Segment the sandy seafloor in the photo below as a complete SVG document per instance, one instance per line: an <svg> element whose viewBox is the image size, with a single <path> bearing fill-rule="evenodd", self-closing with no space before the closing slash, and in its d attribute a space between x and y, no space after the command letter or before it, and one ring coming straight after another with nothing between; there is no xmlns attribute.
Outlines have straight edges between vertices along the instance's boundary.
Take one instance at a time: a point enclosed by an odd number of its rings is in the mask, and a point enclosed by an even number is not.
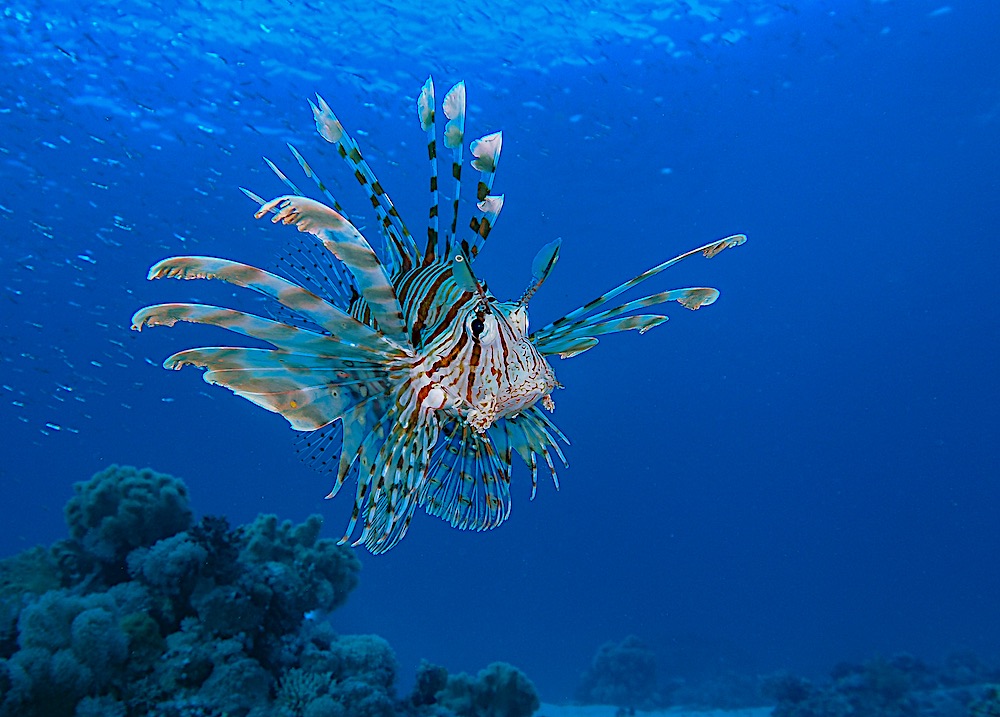
<svg viewBox="0 0 1000 717"><path fill-rule="evenodd" d="M730 710L699 710L680 707L650 711L637 710L635 714L639 717L770 717L774 707L765 707L745 708ZM542 703L534 717L617 717L622 714L621 708L611 705L561 705Z"/></svg>

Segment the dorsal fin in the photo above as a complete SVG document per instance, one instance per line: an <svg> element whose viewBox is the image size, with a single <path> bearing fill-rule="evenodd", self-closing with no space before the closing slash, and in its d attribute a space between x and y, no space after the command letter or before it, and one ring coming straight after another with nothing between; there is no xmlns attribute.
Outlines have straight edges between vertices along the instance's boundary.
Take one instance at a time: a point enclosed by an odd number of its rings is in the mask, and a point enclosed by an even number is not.
<svg viewBox="0 0 1000 717"><path fill-rule="evenodd" d="M474 235L469 243L469 256L475 259L489 234L503 205L503 196L490 196L495 177L495 173L502 146L502 132L496 132L474 140L470 148L474 158L471 165L481 173L477 186L477 206L479 213L469 222Z"/></svg>
<svg viewBox="0 0 1000 717"><path fill-rule="evenodd" d="M449 255L455 240L460 197L466 110L466 88L464 82L458 82L446 95L443 102L444 113L448 120L445 127L444 136L445 145L453 151L452 175L455 180L455 187L453 201L453 216L449 232L446 236L445 245Z"/></svg>
<svg viewBox="0 0 1000 717"><path fill-rule="evenodd" d="M359 146L347 132L324 99L317 94L317 103L310 102L318 132L327 141L335 145L341 157L354 169L355 177L368 194L382 229L387 239L392 271L406 272L419 261L419 253L412 237L404 225L395 207L361 153Z"/></svg>
<svg viewBox="0 0 1000 717"><path fill-rule="evenodd" d="M439 218L439 200L435 109L435 97L433 79L429 76L422 88L416 104L418 117L422 128L427 134L427 148L430 165L430 193L431 197L428 221L428 236L423 261L424 266L432 264L438 254Z"/></svg>
<svg viewBox="0 0 1000 717"><path fill-rule="evenodd" d="M347 220L351 221L350 217L344 209L329 190L325 183L315 172L311 166L292 144L286 142L286 145L297 161L306 176L313 179L317 187L331 203L330 205Z"/></svg>
<svg viewBox="0 0 1000 717"><path fill-rule="evenodd" d="M267 157L263 157L264 161L276 176L290 189L292 193L298 196L305 196L303 192Z"/></svg>

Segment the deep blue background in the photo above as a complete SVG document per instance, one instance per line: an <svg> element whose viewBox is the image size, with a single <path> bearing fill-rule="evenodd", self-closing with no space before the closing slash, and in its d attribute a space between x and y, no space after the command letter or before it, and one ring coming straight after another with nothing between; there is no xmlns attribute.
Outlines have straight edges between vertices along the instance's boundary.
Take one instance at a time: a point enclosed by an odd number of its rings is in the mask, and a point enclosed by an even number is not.
<svg viewBox="0 0 1000 717"><path fill-rule="evenodd" d="M455 669L476 670L499 658L524 668L549 700L567 698L599 644L634 632L656 648L664 668L826 671L834 662L908 650L932 661L955 649L1000 653L998 337L1000 60L994 37L1000 10L995 2L712 2L717 21L671 4L488 6L463 16L446 4L432 14L398 3L333 7L246 2L237 9L207 3L118 6L30 2L5 6L0 37L0 233L3 462L0 555L63 536L62 509L73 484L112 462L151 466L186 479L197 511L245 522L261 511L296 520L320 511L329 537L340 537L353 494L325 503L326 479L297 462L286 422L201 382L198 371L164 372L158 365L168 353L221 338L197 327L129 333L130 313L147 303L195 298L260 310L257 300L225 286L143 281L149 264L174 253L212 254L267 265L290 231L255 222L238 185L270 197L283 190L258 158L263 154L294 170L283 144L292 140L328 180L346 180L337 196L358 213L366 204L344 168L314 132L305 98L319 90L355 133L415 234L426 211L424 141L413 114L413 97L429 72L443 91L460 78L470 86L469 138L502 127L505 145L496 187L507 195L504 213L476 268L499 297L521 294L537 247L562 236L560 265L530 307L537 327L663 259L738 230L751 236L745 247L671 269L660 288L707 284L723 291L717 304L693 314L674 306L672 322L646 335L611 336L586 356L555 363L562 384L554 418L573 443L559 493L544 483L532 503L524 471L517 475L512 519L491 534L463 534L421 514L403 543L384 557L363 556L362 585L332 621L342 632L378 632L394 643L406 674L422 656Z"/></svg>

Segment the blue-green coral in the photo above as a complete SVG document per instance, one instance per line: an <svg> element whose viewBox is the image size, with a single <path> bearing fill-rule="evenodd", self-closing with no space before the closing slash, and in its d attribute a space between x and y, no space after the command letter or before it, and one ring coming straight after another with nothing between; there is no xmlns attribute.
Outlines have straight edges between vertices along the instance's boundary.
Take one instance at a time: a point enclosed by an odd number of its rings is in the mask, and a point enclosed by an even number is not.
<svg viewBox="0 0 1000 717"><path fill-rule="evenodd" d="M297 525L266 514L235 530L221 517L206 517L195 523L183 481L148 469L114 466L77 485L64 513L71 538L0 561L0 717L266 717L432 717L527 717L538 705L537 695L529 680L509 665L493 665L476 677L450 676L441 667L421 666L416 693L402 700L395 695L397 661L390 645L376 635L337 635L320 616L342 605L357 584L360 565L353 551L320 537L322 519L316 515Z"/></svg>
<svg viewBox="0 0 1000 717"><path fill-rule="evenodd" d="M476 677L462 673L448 677L445 686L436 696L439 703L450 709L459 717L529 717L538 709L540 704L534 686L523 672L506 663L496 662L481 670Z"/></svg>
<svg viewBox="0 0 1000 717"><path fill-rule="evenodd" d="M192 512L188 504L188 493L185 484L172 476L145 469L113 465L86 481L74 485L75 494L67 503L64 513L71 537L80 543L89 555L108 563L120 563L133 548L149 545L187 529L192 522Z"/></svg>
<svg viewBox="0 0 1000 717"><path fill-rule="evenodd" d="M601 646L584 675L577 691L577 699L584 704L609 704L627 708L652 708L657 702L656 658L651 649L638 637L630 635L619 642L609 642Z"/></svg>

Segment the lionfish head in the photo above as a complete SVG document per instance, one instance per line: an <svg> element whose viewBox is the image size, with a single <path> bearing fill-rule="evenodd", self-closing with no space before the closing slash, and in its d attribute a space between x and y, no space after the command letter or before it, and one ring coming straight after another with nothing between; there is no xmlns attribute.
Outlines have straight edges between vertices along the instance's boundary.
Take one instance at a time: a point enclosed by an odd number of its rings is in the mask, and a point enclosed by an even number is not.
<svg viewBox="0 0 1000 717"><path fill-rule="evenodd" d="M553 368L529 338L528 301L548 275L558 256L559 239L542 248L534 262L532 283L519 300L503 302L496 299L473 275L467 259L460 253L453 258L453 275L458 286L472 294L472 299L466 303L464 315L458 323L462 329L451 336L454 359L451 375L458 380L453 389L460 398L456 403L459 408L466 407L465 419L478 432L483 433L499 419L515 417L541 399L546 407L553 406L549 393L558 386Z"/></svg>
<svg viewBox="0 0 1000 717"><path fill-rule="evenodd" d="M481 434L499 419L514 417L540 400L550 403L549 393L558 385L553 368L528 338L528 316L526 303L519 302L500 302L492 297L476 303L465 317L464 328L470 344L469 353L470 370L468 388L470 410L466 416L467 422Z"/></svg>

